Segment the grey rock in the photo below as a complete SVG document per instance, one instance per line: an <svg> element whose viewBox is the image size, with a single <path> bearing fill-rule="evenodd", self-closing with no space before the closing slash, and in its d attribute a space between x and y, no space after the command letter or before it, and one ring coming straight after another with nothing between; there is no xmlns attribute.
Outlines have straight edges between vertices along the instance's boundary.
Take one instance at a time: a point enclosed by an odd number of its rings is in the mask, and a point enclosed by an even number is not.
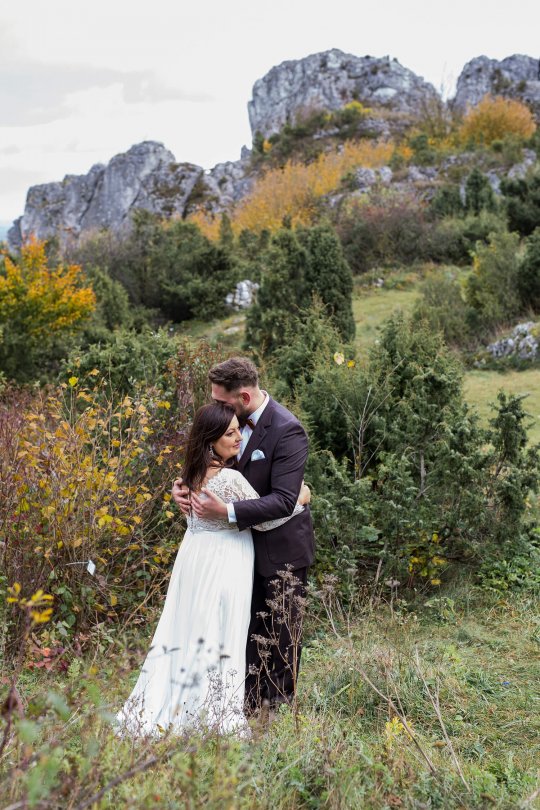
<svg viewBox="0 0 540 810"><path fill-rule="evenodd" d="M540 356L538 338L533 334L533 330L539 326L533 322L526 322L516 325L509 336L501 339L487 346L487 352L495 359L504 358L514 356L524 360L537 360Z"/></svg>
<svg viewBox="0 0 540 810"><path fill-rule="evenodd" d="M538 75L539 60L526 55L514 54L500 61L483 56L476 57L467 63L460 74L457 84L453 105L460 109L464 110L477 104L486 94L507 96L519 99L529 104L536 112L540 111L540 83Z"/></svg>
<svg viewBox="0 0 540 810"><path fill-rule="evenodd" d="M508 173L508 177L511 179L515 178L520 179L525 177L529 169L536 163L537 159L536 153L532 150L528 149L523 149L523 160L519 163L512 166Z"/></svg>
<svg viewBox="0 0 540 810"><path fill-rule="evenodd" d="M387 165L376 169L365 167L361 167L355 170L353 182L354 188L357 193L364 193L370 190L374 186L378 184L386 186L390 184L393 176L392 170Z"/></svg>
<svg viewBox="0 0 540 810"><path fill-rule="evenodd" d="M380 58L369 56L359 57L333 49L298 60L287 61L273 68L254 84L252 98L248 104L248 111L253 135L259 132L265 137L277 132L287 123L292 123L301 115L314 110L337 110L355 99L367 105L385 107L404 113L414 113L422 104L439 98L435 88L394 59L387 56Z"/></svg>
<svg viewBox="0 0 540 810"><path fill-rule="evenodd" d="M430 182L437 179L439 173L437 167L421 167L414 165L410 165L408 171L408 180L411 182Z"/></svg>
<svg viewBox="0 0 540 810"><path fill-rule="evenodd" d="M137 209L144 209L164 216L183 215L189 198L202 172L202 168L189 163L179 164L174 161L174 156L161 144L150 141L135 145L125 153L116 156L105 166L97 164L85 175L67 175L64 180L32 187L28 191L24 214L11 230L8 238L10 247L15 250L32 234L41 240L57 236L61 245L76 241L82 234L106 228L119 231L129 227L132 212Z"/></svg>
<svg viewBox="0 0 540 810"><path fill-rule="evenodd" d="M259 287L258 284L247 279L237 283L235 290L227 295L225 300L226 304L236 311L248 308L253 304L254 296Z"/></svg>
<svg viewBox="0 0 540 810"><path fill-rule="evenodd" d="M249 174L251 166L249 157L235 162L227 162L218 164L212 169L204 174L203 181L207 196L204 205L205 209L211 213L217 213L235 204L250 192L255 178Z"/></svg>

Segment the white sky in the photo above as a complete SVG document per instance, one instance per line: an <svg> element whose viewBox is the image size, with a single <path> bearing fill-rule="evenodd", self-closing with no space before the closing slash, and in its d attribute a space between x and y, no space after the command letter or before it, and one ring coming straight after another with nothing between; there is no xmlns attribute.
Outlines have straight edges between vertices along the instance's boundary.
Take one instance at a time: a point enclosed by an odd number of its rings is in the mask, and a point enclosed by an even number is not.
<svg viewBox="0 0 540 810"><path fill-rule="evenodd" d="M456 0L442 3L435 0L324 0L191 0L93 0L88 4L78 0L0 0L0 222L21 215L29 185L61 179L68 173L86 173L95 162L103 162L145 139L162 141L180 161L189 161L208 168L221 161L238 159L242 145L252 142L246 108L253 84L275 64L335 47L356 55L391 56L444 91L451 91L466 61L483 54L499 60L516 52L540 57L540 5L534 0L493 0L488 4L475 0Z"/></svg>

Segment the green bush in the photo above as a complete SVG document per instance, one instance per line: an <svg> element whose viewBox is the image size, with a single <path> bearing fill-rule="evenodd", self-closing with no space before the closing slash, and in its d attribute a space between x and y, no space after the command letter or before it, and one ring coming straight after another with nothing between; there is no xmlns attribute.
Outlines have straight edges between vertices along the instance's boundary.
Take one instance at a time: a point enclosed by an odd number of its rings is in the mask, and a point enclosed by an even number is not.
<svg viewBox="0 0 540 810"><path fill-rule="evenodd" d="M132 305L156 311L157 319L179 323L191 319L214 319L226 313L225 297L234 287L239 278L230 245L223 241L214 244L202 234L195 224L179 220L161 221L157 216L139 209L133 216L133 228L125 237L114 239L107 233L84 242L74 255L86 267L100 267L127 290Z"/></svg>
<svg viewBox="0 0 540 810"><path fill-rule="evenodd" d="M110 334L107 339L73 351L63 363L60 375L61 380L66 379L71 373L86 380L90 378L94 369L98 369L109 389L115 396L133 392L142 382L150 382L154 385L162 388L167 386L167 364L175 358L180 342L165 329L153 331L148 328L140 333L121 328Z"/></svg>
<svg viewBox="0 0 540 810"><path fill-rule="evenodd" d="M381 575L439 584L450 559L481 563L491 551L516 540L528 529L527 496L538 484L538 451L527 448L525 426L527 418L519 399L500 396L497 413L488 431L479 428L479 419L464 403L461 365L444 344L441 335L424 322L408 322L396 315L385 324L379 343L373 348L367 370L343 361L339 354L332 358L327 347L316 354L308 374L299 377L293 389L295 406L307 425L314 450L306 474L315 494L313 502L321 570L350 571L342 580L348 589L352 580L361 581L364 573L380 568Z"/></svg>
<svg viewBox="0 0 540 810"><path fill-rule="evenodd" d="M536 171L524 178L504 179L501 183L501 189L505 202L509 229L517 232L524 236L528 236L537 228L540 221L540 172Z"/></svg>
<svg viewBox="0 0 540 810"><path fill-rule="evenodd" d="M429 234L429 243L426 249L427 257L433 261L461 265L470 264L471 254L475 247L477 242L486 242L491 233L506 231L505 221L497 214L483 210L479 216L473 215L462 217L445 218L437 222Z"/></svg>
<svg viewBox="0 0 540 810"><path fill-rule="evenodd" d="M469 308L464 298L462 286L456 277L456 273L449 268L432 271L420 286L421 297L416 302L413 314L414 322L426 321L432 331L441 331L447 344L457 346L467 346L472 339Z"/></svg>
<svg viewBox="0 0 540 810"><path fill-rule="evenodd" d="M531 309L536 313L540 311L540 226L533 231L533 232L525 241L525 251L522 260L519 265L517 273L517 286L521 301L522 307L525 312Z"/></svg>
<svg viewBox="0 0 540 810"><path fill-rule="evenodd" d="M464 214L465 208L461 197L460 186L453 184L447 184L442 186L438 189L430 203L430 212L437 220L449 216L458 216Z"/></svg>
<svg viewBox="0 0 540 810"><path fill-rule="evenodd" d="M514 233L495 233L490 236L487 245L478 244L474 255L473 269L467 280L465 291L467 303L475 310L479 326L488 330L511 321L523 310L518 287L518 278L520 263L518 254L519 246L519 236Z"/></svg>
<svg viewBox="0 0 540 810"><path fill-rule="evenodd" d="M255 351L261 357L269 357L283 345L284 337L296 329L295 323L312 300L317 299L343 340L348 340L353 337L355 328L352 310L352 278L350 269L343 255L339 241L331 227L323 225L310 228L300 228L296 231L286 228L281 229L273 237L269 247L261 257L262 277L255 304L247 311L245 347Z"/></svg>
<svg viewBox="0 0 540 810"><path fill-rule="evenodd" d="M476 166L472 171L467 179L465 187L465 208L467 212L478 216L482 211L495 211L497 207L493 190L487 178Z"/></svg>

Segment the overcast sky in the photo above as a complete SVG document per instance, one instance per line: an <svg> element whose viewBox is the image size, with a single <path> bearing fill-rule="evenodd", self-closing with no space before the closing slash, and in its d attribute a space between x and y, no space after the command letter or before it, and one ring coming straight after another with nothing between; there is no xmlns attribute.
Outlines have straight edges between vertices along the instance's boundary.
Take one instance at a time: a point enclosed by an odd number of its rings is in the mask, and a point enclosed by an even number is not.
<svg viewBox="0 0 540 810"><path fill-rule="evenodd" d="M334 47L355 55L391 56L448 94L465 63L478 54L500 59L517 52L540 57L540 5L532 0L493 0L488 4L475 0L455 0L451 3L432 0L323 0L197 0L188 4L183 0L93 0L90 4L67 0L25 0L17 2L0 1L0 222L21 215L29 185L61 179L67 173L86 173L95 162L107 162L112 156L145 139L162 141L180 161L189 161L208 168L221 161L238 159L242 145L251 143L247 109L253 83L276 64Z"/></svg>

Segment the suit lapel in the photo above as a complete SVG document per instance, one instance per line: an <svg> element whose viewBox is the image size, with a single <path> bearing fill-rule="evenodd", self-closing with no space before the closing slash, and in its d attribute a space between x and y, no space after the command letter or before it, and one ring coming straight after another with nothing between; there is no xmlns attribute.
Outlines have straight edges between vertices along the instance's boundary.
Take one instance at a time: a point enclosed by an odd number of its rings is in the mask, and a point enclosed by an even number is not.
<svg viewBox="0 0 540 810"><path fill-rule="evenodd" d="M236 469L242 472L249 461L254 450L259 446L263 439L267 430L270 426L272 421L274 406L274 401L271 397L251 435L239 461L236 464Z"/></svg>

